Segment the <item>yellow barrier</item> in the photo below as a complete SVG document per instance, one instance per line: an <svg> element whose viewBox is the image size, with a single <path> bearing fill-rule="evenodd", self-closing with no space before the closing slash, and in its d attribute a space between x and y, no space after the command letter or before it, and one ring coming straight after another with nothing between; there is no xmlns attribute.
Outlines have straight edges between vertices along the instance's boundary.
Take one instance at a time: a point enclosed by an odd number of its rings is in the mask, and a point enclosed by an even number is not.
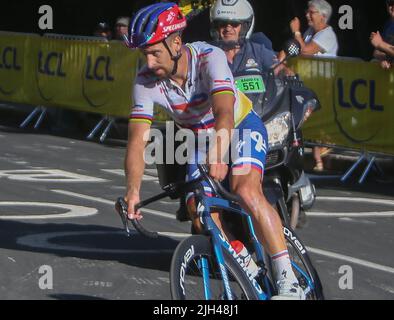
<svg viewBox="0 0 394 320"><path fill-rule="evenodd" d="M380 68L380 64L347 59L297 58L292 61L290 65L300 76L306 86L314 90L320 99L322 109L316 112L305 125L303 129L304 137L308 140L315 141L357 149L389 154L394 154L394 70L386 71Z"/></svg>
<svg viewBox="0 0 394 320"><path fill-rule="evenodd" d="M66 40L13 33L0 32L0 100L28 104L68 108L80 111L100 113L105 115L127 117L130 111L132 87L140 57L138 51L127 50L121 42L97 42L77 40ZM305 125L304 134L307 139L347 147L390 154L394 154L394 79L394 70L383 71L378 64L359 61L349 61L338 59L296 58L290 64L300 75L305 84L316 92L322 104L322 109L316 112ZM156 120L166 120L167 116L157 111Z"/></svg>
<svg viewBox="0 0 394 320"><path fill-rule="evenodd" d="M7 101L25 103L29 101L28 90L31 84L29 80L31 76L31 62L28 58L28 52L30 47L40 39L40 37L36 35L29 35L14 33L10 33L0 32L0 100Z"/></svg>
<svg viewBox="0 0 394 320"><path fill-rule="evenodd" d="M0 57L4 57L0 69L0 99L12 102L22 102L37 105L71 108L80 111L93 112L115 116L128 117L131 104L131 91L136 72L139 55L137 51L131 52L120 42L96 42L76 40L67 40L55 39L33 35L0 34Z"/></svg>

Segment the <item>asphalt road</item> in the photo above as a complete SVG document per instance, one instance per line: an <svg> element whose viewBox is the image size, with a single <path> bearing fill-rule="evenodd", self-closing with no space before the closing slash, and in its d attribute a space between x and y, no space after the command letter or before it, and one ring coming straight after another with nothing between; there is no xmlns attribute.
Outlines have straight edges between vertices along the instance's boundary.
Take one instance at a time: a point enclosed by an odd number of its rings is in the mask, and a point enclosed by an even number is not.
<svg viewBox="0 0 394 320"><path fill-rule="evenodd" d="M0 299L170 299L169 278L169 268L172 254L178 243L189 233L190 223L181 223L175 220L176 202L169 200L160 201L150 206L153 211L144 214L144 224L149 229L162 232L157 240L147 240L136 233L128 239L123 233L120 220L114 210L114 199L124 194L123 160L125 149L123 144L102 144L69 138L29 132L0 127ZM312 259L322 279L326 299L394 299L394 186L389 184L379 184L369 181L363 186L339 183L338 177L312 176L317 188L318 197L315 207L308 214L308 224L297 232L310 249ZM160 188L153 168L148 169L144 178L142 199L159 193Z"/></svg>

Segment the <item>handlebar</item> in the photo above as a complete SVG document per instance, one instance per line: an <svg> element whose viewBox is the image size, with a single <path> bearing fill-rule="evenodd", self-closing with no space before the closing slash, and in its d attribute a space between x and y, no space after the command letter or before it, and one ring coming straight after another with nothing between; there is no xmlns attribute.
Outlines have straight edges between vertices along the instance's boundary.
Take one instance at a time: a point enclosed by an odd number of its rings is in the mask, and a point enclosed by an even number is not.
<svg viewBox="0 0 394 320"><path fill-rule="evenodd" d="M220 182L216 181L209 176L208 167L205 165L197 164L199 171L200 169L201 176L193 181L174 183L164 187L164 192L147 200L142 201L135 206L135 210L140 209L151 203L171 195L178 195L184 192L193 191L196 185L197 184L205 180L209 183L214 191L223 198L231 202L240 203L241 200L239 196L232 194L225 189ZM143 227L139 220L128 218L128 206L123 197L119 197L116 202L115 207L122 221L125 230L128 237L132 236L129 221L139 233L149 238L155 239L159 236L157 232L152 232Z"/></svg>

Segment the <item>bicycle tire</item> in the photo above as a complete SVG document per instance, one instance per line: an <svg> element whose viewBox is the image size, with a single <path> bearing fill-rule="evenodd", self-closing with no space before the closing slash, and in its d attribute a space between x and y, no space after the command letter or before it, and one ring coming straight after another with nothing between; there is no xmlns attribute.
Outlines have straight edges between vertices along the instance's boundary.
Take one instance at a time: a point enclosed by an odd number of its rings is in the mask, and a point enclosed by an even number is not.
<svg viewBox="0 0 394 320"><path fill-rule="evenodd" d="M298 263L302 264L304 268L303 269L308 275L311 278L315 288L313 294L310 295L312 300L324 300L323 288L322 287L321 282L316 270L313 265L305 247L302 242L296 234L283 217L288 217L288 212L286 204L284 199L282 196L277 203L278 213L281 217L284 224L284 234L291 260L295 262L298 256ZM301 274L295 270L294 270L300 282ZM305 279L305 276L301 281Z"/></svg>
<svg viewBox="0 0 394 320"><path fill-rule="evenodd" d="M201 235L194 235L182 241L176 249L172 258L170 272L170 283L172 300L205 300L204 286L196 282L199 281L203 282L202 276L198 274L194 259L198 259L204 257L208 259L211 289L212 289L212 283L216 283L218 292L212 292L212 300L222 300L226 299L223 282L221 275L218 269L215 256L212 250L212 245L209 237ZM242 291L241 294L233 292L234 288L231 288L235 298L242 298L248 300L258 300L258 295L252 284L239 264L234 259L227 250L223 249L223 254L226 268L233 287L236 283ZM200 296L192 297L191 289L186 291L186 284L190 284L190 286L197 290L202 287ZM196 270L196 275L191 274ZM185 279L187 274L188 280Z"/></svg>
<svg viewBox="0 0 394 320"><path fill-rule="evenodd" d="M314 289L306 294L307 300L324 300L323 288L319 277L317 272L313 265L309 256L306 248L301 241L294 231L289 226L285 226L283 230L290 257L293 263L296 263L298 267L306 273L313 283ZM306 278L293 266L293 269L299 281L300 286L304 289L308 286L306 282Z"/></svg>

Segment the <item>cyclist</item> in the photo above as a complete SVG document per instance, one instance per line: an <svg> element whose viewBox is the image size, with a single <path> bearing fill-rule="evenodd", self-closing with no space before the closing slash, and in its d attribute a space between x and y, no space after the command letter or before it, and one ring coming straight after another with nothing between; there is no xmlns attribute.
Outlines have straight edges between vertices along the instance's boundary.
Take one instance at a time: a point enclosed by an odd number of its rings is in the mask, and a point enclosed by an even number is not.
<svg viewBox="0 0 394 320"><path fill-rule="evenodd" d="M175 3L157 3L141 9L134 17L130 27L127 45L131 48L139 48L146 58L146 63L137 76L133 90L133 105L130 116L129 133L125 164L127 187L125 199L128 205L128 218L133 219L142 219L141 212L133 208L140 200L140 188L145 165L144 158L145 138L150 129L153 117L153 107L155 103L166 110L178 126L189 129L198 134L205 132L227 133L213 135L213 141L209 146L208 154L201 154L205 148L198 148L195 153L195 157L188 162L187 179L195 179L199 175L197 164L201 157L207 156L210 176L217 181L224 181L229 170L228 165L223 159L230 146L231 129L238 128L240 135L237 147L238 156L231 164L230 173L231 191L241 197L241 205L250 213L259 239L267 248L272 257L278 288L278 299L302 299L304 296L292 269L283 234L282 226L279 216L264 197L262 190L262 183L267 145L267 136L265 128L257 114L253 112L250 100L236 90L232 74L227 64L225 55L222 50L203 42L199 42L183 45L181 33L186 26L186 20ZM188 206L196 228L201 228L193 197L188 195ZM215 223L223 230L221 216L213 215ZM250 133L250 148L244 147L243 142L248 140L244 133ZM210 194L209 186L204 186L204 190Z"/></svg>

